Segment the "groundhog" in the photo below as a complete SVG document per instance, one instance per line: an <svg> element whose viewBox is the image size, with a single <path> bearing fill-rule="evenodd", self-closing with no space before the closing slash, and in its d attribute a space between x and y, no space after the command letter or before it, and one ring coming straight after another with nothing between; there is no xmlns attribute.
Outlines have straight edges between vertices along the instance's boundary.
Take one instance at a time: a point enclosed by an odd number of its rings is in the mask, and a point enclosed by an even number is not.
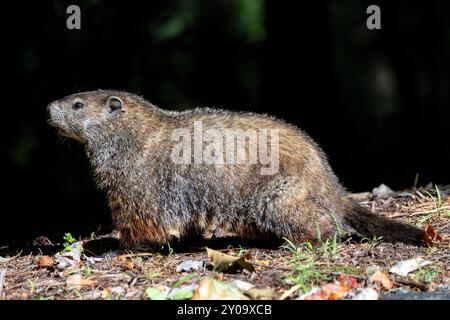
<svg viewBox="0 0 450 320"><path fill-rule="evenodd" d="M167 111L159 108L137 95L120 91L99 90L74 94L49 104L49 123L58 129L59 133L83 143L92 167L97 185L106 191L114 223L121 234L121 242L125 248L151 244L164 244L173 240L195 235L217 227L247 239L289 239L298 243L305 241L319 243L335 236L352 235L372 238L376 236L388 241L416 244L422 240L423 232L415 227L378 216L352 201L330 167L324 153L310 137L298 128L283 121L266 115L207 108L199 108L181 112Z"/></svg>

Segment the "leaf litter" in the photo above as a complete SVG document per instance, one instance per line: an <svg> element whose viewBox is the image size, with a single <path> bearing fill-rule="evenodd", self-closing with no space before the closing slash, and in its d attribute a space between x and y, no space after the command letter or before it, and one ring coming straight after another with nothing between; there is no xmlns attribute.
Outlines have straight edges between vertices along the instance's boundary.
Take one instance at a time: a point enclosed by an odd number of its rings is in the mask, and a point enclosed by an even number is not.
<svg viewBox="0 0 450 320"><path fill-rule="evenodd" d="M397 244L385 243L379 239L363 239L359 241L337 241L308 246L300 245L293 250L286 249L289 245L245 242L225 233L216 235L216 239L208 239L188 247L173 247L173 252L160 250L125 252L112 245L113 251L92 253L92 248L87 249L92 243L117 241L117 232L71 243L69 249L51 241L35 242L35 246L25 245L18 247L7 246L0 248L0 299L167 299L171 300L204 299L362 299L375 300L399 291L427 295L449 289L450 277L450 186L437 188L432 186L397 192L382 186L374 193L366 192L352 195L356 201L378 214L407 222L425 229L424 246L420 247Z"/></svg>

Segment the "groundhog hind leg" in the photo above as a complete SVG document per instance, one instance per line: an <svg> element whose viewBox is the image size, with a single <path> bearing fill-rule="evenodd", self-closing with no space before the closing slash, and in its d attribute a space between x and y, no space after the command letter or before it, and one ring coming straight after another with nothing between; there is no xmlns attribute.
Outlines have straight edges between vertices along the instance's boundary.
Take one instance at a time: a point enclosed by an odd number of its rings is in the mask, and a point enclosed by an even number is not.
<svg viewBox="0 0 450 320"><path fill-rule="evenodd" d="M325 198L321 199L316 195L313 197L308 189L304 188L299 180L295 178L287 178L285 179L277 179L276 183L271 183L266 189L262 191L258 200L257 211L254 218L258 227L261 231L274 234L280 238L286 238L296 243L307 242L317 243L322 240L332 237L339 229L333 218L332 211L327 203Z"/></svg>

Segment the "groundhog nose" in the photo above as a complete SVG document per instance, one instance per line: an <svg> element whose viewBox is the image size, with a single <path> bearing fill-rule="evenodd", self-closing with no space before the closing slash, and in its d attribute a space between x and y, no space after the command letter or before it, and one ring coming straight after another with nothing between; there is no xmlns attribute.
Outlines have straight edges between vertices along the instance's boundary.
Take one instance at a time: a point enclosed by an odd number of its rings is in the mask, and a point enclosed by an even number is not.
<svg viewBox="0 0 450 320"><path fill-rule="evenodd" d="M51 102L53 103L48 104L47 108L47 112L51 113L50 112L53 107L54 109L55 104L56 103Z"/></svg>
<svg viewBox="0 0 450 320"><path fill-rule="evenodd" d="M64 114L63 111L57 103L53 102L54 103L50 103L47 107L47 109L49 117L49 122L53 125L63 122L64 118Z"/></svg>

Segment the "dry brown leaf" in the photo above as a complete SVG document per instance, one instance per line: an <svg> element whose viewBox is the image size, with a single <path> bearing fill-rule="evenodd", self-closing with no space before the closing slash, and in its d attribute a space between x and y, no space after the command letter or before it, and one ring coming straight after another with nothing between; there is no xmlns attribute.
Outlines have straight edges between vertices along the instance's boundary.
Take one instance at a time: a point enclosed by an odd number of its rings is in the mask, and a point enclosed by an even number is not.
<svg viewBox="0 0 450 320"><path fill-rule="evenodd" d="M118 255L116 259L120 262L125 262L127 260L126 256L122 255L119 256Z"/></svg>
<svg viewBox="0 0 450 320"><path fill-rule="evenodd" d="M232 271L236 271L240 269L245 269L251 272L255 272L256 271L253 265L245 259L245 256L238 257L229 255L206 247L206 249L215 270L219 272L227 271L231 272Z"/></svg>
<svg viewBox="0 0 450 320"><path fill-rule="evenodd" d="M358 285L357 281L355 278L343 276L340 276L338 280L333 283L330 283L323 286L322 287L312 291L310 294L306 294L302 296L302 300L338 300L342 299L345 295L349 293L351 289L356 288Z"/></svg>
<svg viewBox="0 0 450 320"><path fill-rule="evenodd" d="M107 299L111 298L112 294L111 289L107 288L103 290L100 295L101 298L106 300Z"/></svg>
<svg viewBox="0 0 450 320"><path fill-rule="evenodd" d="M79 288L83 286L89 286L95 284L96 282L95 280L87 278L83 278L80 274L76 274L68 277L66 281L66 285L71 288Z"/></svg>
<svg viewBox="0 0 450 320"><path fill-rule="evenodd" d="M273 297L274 291L272 288L266 287L268 288L252 288L248 290L247 289L244 293L252 299L254 300L263 299L272 299Z"/></svg>
<svg viewBox="0 0 450 320"><path fill-rule="evenodd" d="M423 240L428 246L432 247L436 241L442 241L442 236L438 234L430 224L425 225Z"/></svg>
<svg viewBox="0 0 450 320"><path fill-rule="evenodd" d="M349 287L346 286L338 283L331 283L325 285L315 292L304 297L304 300L339 300L343 298L345 294L349 293Z"/></svg>
<svg viewBox="0 0 450 320"><path fill-rule="evenodd" d="M384 288L384 289L388 290L392 289L393 285L393 281L384 273L378 270L379 271L377 271L369 277L368 281L370 284L374 284L375 286Z"/></svg>
<svg viewBox="0 0 450 320"><path fill-rule="evenodd" d="M217 280L208 278L203 278L200 282L198 286L193 295L192 300L249 300L249 298L241 293L239 290L228 284Z"/></svg>
<svg viewBox="0 0 450 320"><path fill-rule="evenodd" d="M259 265L269 266L270 264L270 260L256 260L256 264Z"/></svg>
<svg viewBox="0 0 450 320"><path fill-rule="evenodd" d="M127 260L129 261L125 261L125 263L123 265L125 269L129 270L133 270L135 266L134 262Z"/></svg>

